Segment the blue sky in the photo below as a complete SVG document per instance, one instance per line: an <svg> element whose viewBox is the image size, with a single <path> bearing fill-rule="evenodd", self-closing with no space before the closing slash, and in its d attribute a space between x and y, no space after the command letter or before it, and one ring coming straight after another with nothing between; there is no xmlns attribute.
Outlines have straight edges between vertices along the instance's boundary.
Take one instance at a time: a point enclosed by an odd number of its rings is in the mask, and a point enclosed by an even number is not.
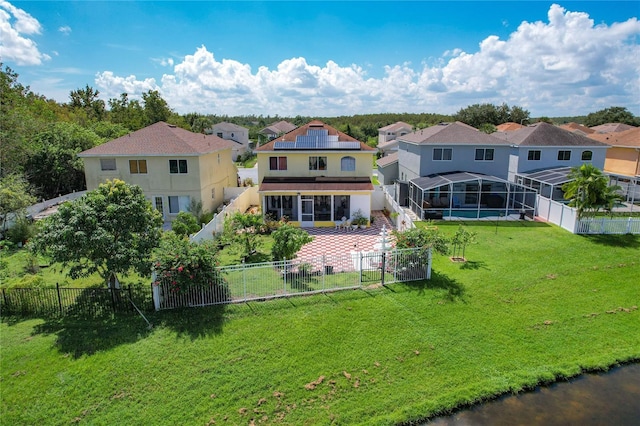
<svg viewBox="0 0 640 426"><path fill-rule="evenodd" d="M304 2L197 2L0 1L0 60L20 74L20 81L36 92L65 103L71 90L89 85L99 90L104 101L126 91L134 99L147 90L158 90L173 109L180 113L251 114L328 116L383 112L427 112L452 113L470 104L488 102L524 106L535 116L581 115L613 105L623 106L640 116L640 1L607 2L591 1L574 2L518 1Z"/></svg>

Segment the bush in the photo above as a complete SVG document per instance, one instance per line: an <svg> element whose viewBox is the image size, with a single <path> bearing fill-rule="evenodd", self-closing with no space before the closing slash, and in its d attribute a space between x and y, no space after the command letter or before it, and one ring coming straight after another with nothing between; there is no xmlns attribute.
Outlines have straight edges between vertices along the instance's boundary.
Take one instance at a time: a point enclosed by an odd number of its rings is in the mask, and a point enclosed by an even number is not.
<svg viewBox="0 0 640 426"><path fill-rule="evenodd" d="M172 223L172 229L177 235L182 236L188 236L199 231L200 230L200 226L196 218L193 214L186 212L180 212L177 216Z"/></svg>
<svg viewBox="0 0 640 426"><path fill-rule="evenodd" d="M217 251L214 242L206 241L202 243L192 243L186 238L169 231L164 235L159 248L154 257L154 266L156 277L155 286L163 282L169 284L170 291L174 293L186 293L193 289L210 289L226 301L227 295L225 284L218 270Z"/></svg>
<svg viewBox="0 0 640 426"><path fill-rule="evenodd" d="M35 229L32 223L29 219L25 218L20 218L6 233L7 239L13 243L17 245L24 244L31 238L35 235Z"/></svg>

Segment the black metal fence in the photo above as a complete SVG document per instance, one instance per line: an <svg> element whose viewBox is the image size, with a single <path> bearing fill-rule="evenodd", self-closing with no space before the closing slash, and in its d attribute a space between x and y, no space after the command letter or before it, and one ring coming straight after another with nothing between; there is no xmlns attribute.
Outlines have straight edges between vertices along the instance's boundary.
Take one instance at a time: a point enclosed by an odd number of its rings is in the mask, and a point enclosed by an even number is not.
<svg viewBox="0 0 640 426"><path fill-rule="evenodd" d="M136 311L131 301L142 311L154 310L151 286L128 286L120 289L98 288L64 288L56 284L56 288L3 288L0 300L0 314L4 316L8 315L65 316L75 315L82 316L98 316L113 313L131 313Z"/></svg>

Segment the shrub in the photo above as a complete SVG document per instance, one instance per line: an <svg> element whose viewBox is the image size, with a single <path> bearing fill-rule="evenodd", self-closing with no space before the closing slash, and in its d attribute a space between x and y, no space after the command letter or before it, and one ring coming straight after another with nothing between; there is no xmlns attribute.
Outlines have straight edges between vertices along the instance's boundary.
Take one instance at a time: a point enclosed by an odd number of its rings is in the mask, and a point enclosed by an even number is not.
<svg viewBox="0 0 640 426"><path fill-rule="evenodd" d="M31 238L35 235L35 229L32 223L29 219L22 217L16 221L16 222L6 233L8 240L15 244L24 244Z"/></svg>
<svg viewBox="0 0 640 426"><path fill-rule="evenodd" d="M177 235L184 236L188 236L199 231L200 227L196 218L193 214L186 212L180 212L177 216L172 223L172 229Z"/></svg>
<svg viewBox="0 0 640 426"><path fill-rule="evenodd" d="M156 277L155 286L163 282L168 283L171 292L178 293L186 293L193 289L205 289L214 291L220 300L226 300L228 296L225 283L216 267L218 266L216 245L212 242L192 243L186 238L178 235L173 232L166 232L154 257L154 266Z"/></svg>

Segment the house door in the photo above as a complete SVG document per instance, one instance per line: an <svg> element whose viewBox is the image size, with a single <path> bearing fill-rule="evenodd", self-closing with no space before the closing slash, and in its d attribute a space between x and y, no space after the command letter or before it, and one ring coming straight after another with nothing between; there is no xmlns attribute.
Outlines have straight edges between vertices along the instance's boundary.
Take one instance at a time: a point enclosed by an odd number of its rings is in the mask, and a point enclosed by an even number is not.
<svg viewBox="0 0 640 426"><path fill-rule="evenodd" d="M314 213L314 200L312 196L302 196L301 201L301 227L313 227Z"/></svg>
<svg viewBox="0 0 640 426"><path fill-rule="evenodd" d="M161 214L164 220L165 215L164 212L163 197L161 196L155 196L154 199L154 203L155 207Z"/></svg>

